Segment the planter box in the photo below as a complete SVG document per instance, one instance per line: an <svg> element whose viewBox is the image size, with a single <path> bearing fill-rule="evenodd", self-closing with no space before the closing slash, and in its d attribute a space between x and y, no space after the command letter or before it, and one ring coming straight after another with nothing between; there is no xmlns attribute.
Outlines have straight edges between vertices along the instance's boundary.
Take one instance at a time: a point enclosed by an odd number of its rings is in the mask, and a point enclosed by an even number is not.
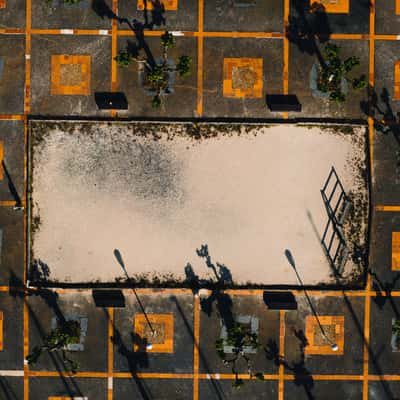
<svg viewBox="0 0 400 400"><path fill-rule="evenodd" d="M400 352L400 347L399 342L400 344L400 338L398 338L398 335L392 332L391 339L391 344L392 352ZM396 319L397 318L392 318L392 327L394 326Z"/></svg>
<svg viewBox="0 0 400 400"><path fill-rule="evenodd" d="M259 320L258 318L247 315L240 315L235 317L235 321L240 324L250 325L250 329L251 333L258 334ZM225 324L224 326L221 320L221 324L222 328L221 331L220 338L225 340L229 336ZM258 350L250 346L244 346L243 349L244 353L251 354L255 354ZM233 346L225 345L223 346L224 353L230 354L234 353Z"/></svg>
<svg viewBox="0 0 400 400"><path fill-rule="evenodd" d="M79 343L69 344L66 346L65 350L72 351L83 351L84 349L84 343L87 332L87 330L88 318L82 316L72 315L70 316L65 316L65 320L68 321L74 321L79 322L80 328L80 338ZM54 316L51 321L51 328L52 330L57 328L58 324L58 319Z"/></svg>
<svg viewBox="0 0 400 400"><path fill-rule="evenodd" d="M310 80L309 85L312 92L313 96L320 98L324 98L329 99L330 95L330 92L323 92L318 89L318 78L320 66L319 63L314 63L311 69L310 74ZM349 89L348 86L347 80L343 78L341 82L341 92L346 95L347 94ZM325 64L329 65L329 62Z"/></svg>
<svg viewBox="0 0 400 400"><path fill-rule="evenodd" d="M140 86L144 89L145 93L152 96L156 95L156 91L147 89L144 86L145 76L146 72L146 68L143 64L143 66L137 70L139 75L138 77ZM169 90L170 91L166 92L163 90L161 91L161 95L166 95L174 93L173 87L175 80L176 72L175 70L170 72L169 73L169 77L168 84ZM171 69L175 69L175 64L172 60L168 60L167 64ZM155 61L158 65L162 63L164 59L156 59Z"/></svg>

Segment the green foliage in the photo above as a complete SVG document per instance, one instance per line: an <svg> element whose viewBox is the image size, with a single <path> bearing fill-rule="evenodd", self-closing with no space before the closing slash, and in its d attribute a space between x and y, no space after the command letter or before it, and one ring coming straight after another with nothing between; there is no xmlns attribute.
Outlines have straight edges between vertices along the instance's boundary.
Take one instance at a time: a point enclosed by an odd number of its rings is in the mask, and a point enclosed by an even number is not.
<svg viewBox="0 0 400 400"><path fill-rule="evenodd" d="M79 364L76 362L67 358L65 354L65 347L69 344L73 344L79 342L80 338L80 324L76 321L67 321L64 326L53 329L45 338L42 346L35 346L32 351L26 358L30 366L37 363L44 350L50 352L61 350L66 368L69 372L76 373L79 369Z"/></svg>
<svg viewBox="0 0 400 400"><path fill-rule="evenodd" d="M368 83L365 75L363 74L358 78L354 78L352 82L352 87L357 90L365 88L368 86Z"/></svg>
<svg viewBox="0 0 400 400"><path fill-rule="evenodd" d="M248 346L254 349L259 348L258 338L256 333L251 333L248 327L244 325L235 322L233 326L228 329L226 343L227 345L232 346L239 351L239 352L243 350L243 347Z"/></svg>
<svg viewBox="0 0 400 400"><path fill-rule="evenodd" d="M168 72L165 66L163 65L155 65L154 67L150 69L147 73L146 80L147 78L148 83L155 87L162 87L167 82L168 78L167 72Z"/></svg>
<svg viewBox="0 0 400 400"><path fill-rule="evenodd" d="M179 57L178 62L176 66L176 70L181 77L185 77L190 75L190 68L192 63L192 59L188 56L187 56L184 55Z"/></svg>
<svg viewBox="0 0 400 400"><path fill-rule="evenodd" d="M167 31L161 36L162 47L163 45L164 49L168 49L173 48L175 44L175 40L172 34Z"/></svg>
<svg viewBox="0 0 400 400"><path fill-rule="evenodd" d="M263 373L259 372L257 372L254 376L257 380L262 381L264 381L265 380L264 375Z"/></svg>
<svg viewBox="0 0 400 400"><path fill-rule="evenodd" d="M346 101L344 100L346 99L344 94L339 90L335 91L330 93L330 100L335 101L339 103Z"/></svg>
<svg viewBox="0 0 400 400"><path fill-rule="evenodd" d="M73 5L73 4L77 4L81 2L81 0L63 0L64 4Z"/></svg>
<svg viewBox="0 0 400 400"><path fill-rule="evenodd" d="M340 48L339 46L329 43L324 47L324 54L327 60L326 64L321 66L319 71L317 84L318 90L324 93L329 93L329 99L336 102L340 103L345 101L346 97L342 90L342 81L345 80L350 81L348 74L356 67L360 65L360 61L357 57L352 56L343 61L340 59ZM351 82L354 89L359 89L364 88L368 85L364 74L358 78L354 78Z"/></svg>
<svg viewBox="0 0 400 400"><path fill-rule="evenodd" d="M223 360L225 359L226 355L223 348L224 348L224 340L221 338L220 338L216 340L216 350L219 357Z"/></svg>
<svg viewBox="0 0 400 400"><path fill-rule="evenodd" d="M392 333L394 334L398 334L396 335L400 336L400 320L398 319L397 318L392 326Z"/></svg>
<svg viewBox="0 0 400 400"><path fill-rule="evenodd" d="M330 43L327 43L324 49L324 54L328 61L331 61L336 59L339 57L340 49L338 46Z"/></svg>
<svg viewBox="0 0 400 400"><path fill-rule="evenodd" d="M152 99L151 104L153 109L154 108L160 108L162 103L162 101L160 95L155 95Z"/></svg>
<svg viewBox="0 0 400 400"><path fill-rule="evenodd" d="M130 65L133 60L133 58L129 52L125 50L120 50L118 54L114 59L117 62L118 66L126 68Z"/></svg>
<svg viewBox="0 0 400 400"><path fill-rule="evenodd" d="M238 390L239 389L244 385L244 381L241 379L237 377L236 377L234 382L233 383L233 387Z"/></svg>

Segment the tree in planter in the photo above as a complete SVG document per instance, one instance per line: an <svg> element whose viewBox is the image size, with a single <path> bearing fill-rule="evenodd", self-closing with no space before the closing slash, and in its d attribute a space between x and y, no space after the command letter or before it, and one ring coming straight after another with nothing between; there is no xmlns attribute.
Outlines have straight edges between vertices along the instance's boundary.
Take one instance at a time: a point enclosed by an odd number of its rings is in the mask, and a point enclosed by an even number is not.
<svg viewBox="0 0 400 400"><path fill-rule="evenodd" d="M324 50L325 62L321 63L318 69L317 86L318 90L324 93L329 93L330 100L341 102L345 101L346 97L342 90L342 83L344 80L351 84L353 89L362 89L367 87L366 75L361 75L360 77L351 79L349 76L350 72L356 67L360 65L358 57L352 56L343 61L340 59L340 48L333 44L327 43Z"/></svg>
<svg viewBox="0 0 400 400"><path fill-rule="evenodd" d="M400 348L400 319L395 319L392 325L392 334L395 335L396 335L396 344L397 348Z"/></svg>
<svg viewBox="0 0 400 400"><path fill-rule="evenodd" d="M227 329L227 338L219 338L216 342L216 350L218 355L222 360L224 365L228 366L231 365L232 371L235 376L235 380L232 386L238 389L245 384L243 380L239 378L239 374L237 368L237 364L241 359L245 361L249 376L258 380L263 381L264 377L263 373L259 372L254 373L252 367L250 357L246 355L245 347L249 347L253 349L256 349L260 347L257 334L250 332L248 328L241 324L234 322L232 326ZM232 346L233 355L231 357L224 352L224 346Z"/></svg>
<svg viewBox="0 0 400 400"><path fill-rule="evenodd" d="M61 352L62 357L67 370L74 374L79 371L79 363L67 357L66 350L67 345L79 342L80 338L80 326L78 321L64 321L61 327L58 327L54 329L45 337L44 342L41 346L35 346L30 354L26 358L29 365L34 365L40 358L44 351L52 352L57 351Z"/></svg>
<svg viewBox="0 0 400 400"><path fill-rule="evenodd" d="M177 73L181 77L185 77L190 75L190 70L192 61L190 57L186 56L180 56L175 66L171 63L169 63L168 54L168 50L175 46L175 40L172 34L167 31L161 36L161 43L163 51L163 55L161 61L158 62L148 56L147 59L141 59L138 54L132 54L127 50L121 50L115 58L115 60L120 67L128 67L133 60L144 64L144 74L143 85L145 89L153 93L154 93L151 103L153 108L157 108L161 106L162 102L162 94L170 94L170 77L172 73Z"/></svg>

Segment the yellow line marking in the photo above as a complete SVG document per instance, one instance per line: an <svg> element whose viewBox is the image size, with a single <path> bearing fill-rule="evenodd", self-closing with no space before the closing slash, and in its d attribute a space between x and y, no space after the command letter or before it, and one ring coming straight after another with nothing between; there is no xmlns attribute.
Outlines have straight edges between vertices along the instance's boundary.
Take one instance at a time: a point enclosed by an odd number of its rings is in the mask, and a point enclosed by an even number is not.
<svg viewBox="0 0 400 400"><path fill-rule="evenodd" d="M400 210L400 206L391 206L377 205L376 207L375 205L375 210L378 211L396 212L399 212Z"/></svg>
<svg viewBox="0 0 400 400"><path fill-rule="evenodd" d="M279 330L280 334L279 345L279 352L280 356L281 356L283 360L285 356L285 347L284 349L285 341L285 312L284 310L280 310L279 315L280 326ZM284 400L284 366L285 365L281 364L279 365L279 369L278 376L279 374L278 391L278 400Z"/></svg>
<svg viewBox="0 0 400 400"><path fill-rule="evenodd" d="M200 336L200 301L199 296L194 296L194 337L193 370L193 400L198 400L199 396L199 350L200 340L199 342Z"/></svg>
<svg viewBox="0 0 400 400"><path fill-rule="evenodd" d="M2 114L4 115L0 115L0 120L23 120L25 119L25 115L21 114L22 115L16 114Z"/></svg>
<svg viewBox="0 0 400 400"><path fill-rule="evenodd" d="M29 353L29 326L28 307L26 301L24 301L23 306L23 355L24 361ZM23 380L24 388L24 400L29 400L29 369L27 364L24 364L24 376ZM29 1L31 0L26 0Z"/></svg>
<svg viewBox="0 0 400 400"><path fill-rule="evenodd" d="M138 378L149 379L192 379L194 378L194 374L171 373L138 373L134 375L138 377ZM113 375L114 378L121 378L132 379L132 374L128 372L114 372Z"/></svg>
<svg viewBox="0 0 400 400"><path fill-rule="evenodd" d="M0 207L12 207L17 205L16 201L0 201ZM25 200L21 200L22 206L25 206Z"/></svg>
<svg viewBox="0 0 400 400"><path fill-rule="evenodd" d="M284 0L284 27L283 48L283 94L288 94L289 82L289 41L286 33L289 23L289 10L290 6L289 4L289 0ZM282 115L284 119L287 119L289 115L288 112L283 112Z"/></svg>

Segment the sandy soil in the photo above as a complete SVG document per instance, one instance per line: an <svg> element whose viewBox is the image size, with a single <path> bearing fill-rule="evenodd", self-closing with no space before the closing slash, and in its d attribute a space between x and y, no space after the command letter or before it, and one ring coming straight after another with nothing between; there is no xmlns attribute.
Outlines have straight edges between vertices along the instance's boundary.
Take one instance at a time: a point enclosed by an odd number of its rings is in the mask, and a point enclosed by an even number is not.
<svg viewBox="0 0 400 400"><path fill-rule="evenodd" d="M176 124L68 123L33 122L30 129L33 140L32 214L37 229L33 234L32 259L40 259L49 266L51 280L74 282L102 281L110 282L125 276L113 253L116 248L120 251L128 273L132 276L146 275L161 277L171 275L178 279L185 279L184 267L189 263L200 278L212 277L212 272L195 252L206 243L212 260L228 267L235 283L280 284L297 284L297 279L284 254L285 249L290 249L304 284L332 283L331 269L320 243L328 217L320 192L333 165L347 192L351 192L363 201L357 206L362 208L359 241L363 245L367 214L367 190L361 173L365 166L365 128L354 128L351 133L305 126L202 125L201 129L217 136L198 140L188 136L194 130L192 126ZM350 260L346 265L347 275L356 267Z"/></svg>

